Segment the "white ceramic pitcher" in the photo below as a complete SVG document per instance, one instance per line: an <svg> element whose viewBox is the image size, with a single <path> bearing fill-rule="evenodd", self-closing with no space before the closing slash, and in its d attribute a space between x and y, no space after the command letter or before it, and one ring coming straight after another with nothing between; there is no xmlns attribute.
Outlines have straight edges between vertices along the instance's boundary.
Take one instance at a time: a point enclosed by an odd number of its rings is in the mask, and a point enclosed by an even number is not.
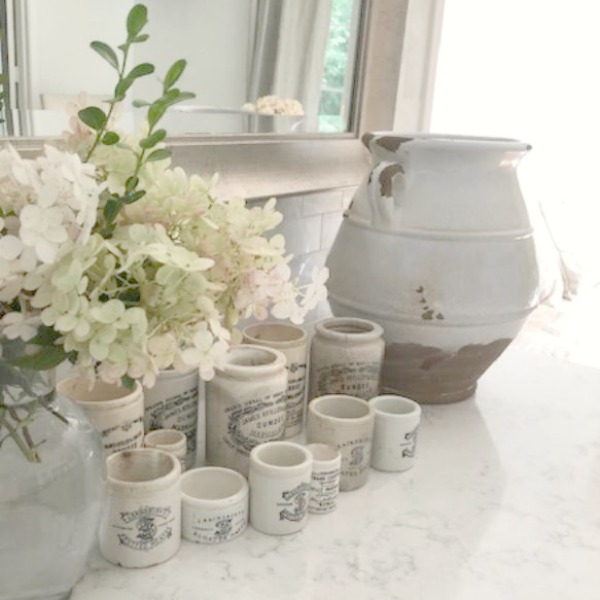
<svg viewBox="0 0 600 600"><path fill-rule="evenodd" d="M374 167L358 189L328 257L330 305L335 316L354 316L372 320L384 326L386 346L382 391L397 393L421 402L453 402L473 395L479 377L509 344L537 303L538 272L532 229L516 175L517 164L530 147L517 140L419 134L410 136L388 133L366 134L363 140L374 156Z"/></svg>

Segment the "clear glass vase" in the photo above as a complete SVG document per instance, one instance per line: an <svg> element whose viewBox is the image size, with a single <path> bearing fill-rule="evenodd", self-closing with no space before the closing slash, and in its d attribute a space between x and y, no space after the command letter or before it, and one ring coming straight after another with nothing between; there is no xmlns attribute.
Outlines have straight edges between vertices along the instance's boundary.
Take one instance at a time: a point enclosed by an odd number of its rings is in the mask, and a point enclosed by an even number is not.
<svg viewBox="0 0 600 600"><path fill-rule="evenodd" d="M105 483L104 466L99 436L83 412L66 398L55 394L53 373L15 369L0 361L0 600L55 600L68 597L73 587L84 573L89 552L95 542Z"/></svg>

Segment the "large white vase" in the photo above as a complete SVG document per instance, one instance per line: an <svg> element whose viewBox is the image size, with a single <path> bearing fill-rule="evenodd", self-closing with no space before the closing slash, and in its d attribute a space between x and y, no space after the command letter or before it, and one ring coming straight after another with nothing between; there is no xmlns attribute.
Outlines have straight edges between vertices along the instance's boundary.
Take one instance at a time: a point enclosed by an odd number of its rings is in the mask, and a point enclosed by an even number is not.
<svg viewBox="0 0 600 600"><path fill-rule="evenodd" d="M516 140L418 134L410 137L392 133L365 134L363 140L374 156L374 166L356 193L328 257L330 305L335 316L356 316L376 321L384 327L386 348L381 391L399 393L421 402L455 402L473 395L479 377L511 342L537 303L538 271L531 225L515 172L518 162L531 147Z"/></svg>

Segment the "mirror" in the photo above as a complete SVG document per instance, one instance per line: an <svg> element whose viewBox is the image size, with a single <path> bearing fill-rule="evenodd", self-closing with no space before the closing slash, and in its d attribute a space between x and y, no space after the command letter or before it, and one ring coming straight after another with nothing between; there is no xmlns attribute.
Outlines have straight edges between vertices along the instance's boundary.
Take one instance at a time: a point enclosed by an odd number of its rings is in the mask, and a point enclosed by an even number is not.
<svg viewBox="0 0 600 600"><path fill-rule="evenodd" d="M196 93L196 97L172 108L163 123L171 136L266 134L336 134L351 131L355 107L357 61L364 18L365 0L142 0L148 9L148 42L136 45L129 66L148 61L156 66L156 73L138 80L128 95L128 101L137 98L152 100L159 94L160 78L177 58L185 58L189 64L180 82L181 88ZM68 127L68 110L85 101L79 94L85 92L89 102L100 105L103 99L111 96L116 80L114 71L88 46L92 40L102 40L115 48L124 40L125 18L134 2L130 0L0 0L4 136L53 137ZM124 103L120 126L130 132L137 128L145 113Z"/></svg>

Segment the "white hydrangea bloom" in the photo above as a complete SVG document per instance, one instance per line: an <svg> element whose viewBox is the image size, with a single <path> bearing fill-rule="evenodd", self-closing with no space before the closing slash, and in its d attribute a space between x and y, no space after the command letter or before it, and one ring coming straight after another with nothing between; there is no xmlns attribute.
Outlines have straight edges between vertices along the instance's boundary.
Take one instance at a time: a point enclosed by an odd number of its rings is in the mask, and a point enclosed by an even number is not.
<svg viewBox="0 0 600 600"><path fill-rule="evenodd" d="M54 264L60 256L66 255L75 244L86 244L95 223L100 194L104 187L95 180L95 166L83 164L77 155L60 151L50 146L45 146L43 154L34 160L23 159L11 146L0 151L0 212L2 219L0 233L0 285L2 301L10 301L16 290L16 282L20 286L26 276L34 274L39 267Z"/></svg>

